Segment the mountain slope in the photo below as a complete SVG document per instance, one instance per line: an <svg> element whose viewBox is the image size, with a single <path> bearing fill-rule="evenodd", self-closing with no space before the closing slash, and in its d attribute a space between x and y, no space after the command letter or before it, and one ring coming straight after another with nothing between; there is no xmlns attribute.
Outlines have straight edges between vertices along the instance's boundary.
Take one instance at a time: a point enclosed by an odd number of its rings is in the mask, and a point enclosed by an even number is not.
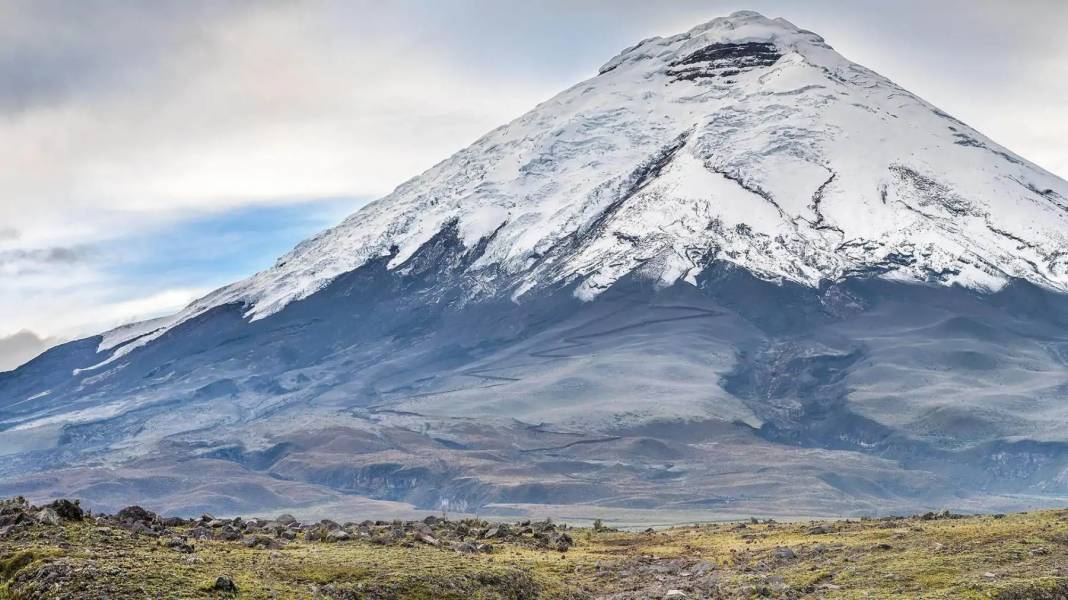
<svg viewBox="0 0 1068 600"><path fill-rule="evenodd" d="M1016 506L1051 501L1068 492L1064 401L1068 384L1068 183L1027 162L891 82L841 57L814 33L743 11L671 37L646 40L609 61L597 76L556 96L285 255L272 268L213 293L172 317L134 325L57 348L0 379L0 446L9 459L1 469L11 490L59 490L105 504L118 494L142 494L161 503L188 502L190 463L249 487L225 493L205 474L210 492L186 509L244 508L275 503L342 501L352 494L429 506L445 498L472 507L581 503L601 508L715 510L739 506L812 514L933 506Z"/></svg>
<svg viewBox="0 0 1068 600"><path fill-rule="evenodd" d="M846 60L811 32L749 12L738 12L672 37L648 39L607 62L598 76L577 85L481 139L335 227L299 245L267 271L216 292L185 310L178 321L221 304L243 302L253 318L265 316L323 287L336 276L398 249L390 264L398 265L446 224L456 220L467 248L492 235L481 262L478 293L523 292L530 288L580 279L579 295L587 299L639 265L665 285L686 277L710 258L733 262L769 279L784 279L809 285L875 270L903 280L953 283L993 290L1015 277L1064 292L1068 284L1068 184L1019 157L874 72Z"/></svg>

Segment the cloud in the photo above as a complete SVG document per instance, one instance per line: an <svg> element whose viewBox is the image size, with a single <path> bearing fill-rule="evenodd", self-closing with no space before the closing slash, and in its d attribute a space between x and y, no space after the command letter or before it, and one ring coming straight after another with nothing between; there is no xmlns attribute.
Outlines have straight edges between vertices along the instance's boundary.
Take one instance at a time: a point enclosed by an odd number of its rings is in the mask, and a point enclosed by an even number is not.
<svg viewBox="0 0 1068 600"><path fill-rule="evenodd" d="M144 320L158 316L175 312L186 306L193 300L210 291L202 288L182 288L180 289L168 289L142 297L137 297L102 305L95 308L94 320L101 322L110 322L113 327L130 322Z"/></svg>
<svg viewBox="0 0 1068 600"><path fill-rule="evenodd" d="M0 250L0 275L8 277L14 277L58 265L71 265L86 259L86 252L85 248L52 247L50 248Z"/></svg>
<svg viewBox="0 0 1068 600"><path fill-rule="evenodd" d="M0 372L11 370L23 364L61 341L57 338L43 338L30 331L24 330L12 335L0 338Z"/></svg>
<svg viewBox="0 0 1068 600"><path fill-rule="evenodd" d="M83 278L71 283L40 277L38 282L24 284L14 296L6 296L0 299L0 309L5 315L4 324L18 324L48 337L70 339L90 336L120 325L176 312L192 301L210 291L209 287L164 288L147 293L115 280L95 281L90 278ZM0 329L0 335L10 335Z"/></svg>
<svg viewBox="0 0 1068 600"><path fill-rule="evenodd" d="M35 2L8 9L0 46L13 49L0 64L0 105L7 113L0 123L0 191L16 201L0 204L0 221L19 225L28 244L56 243L58 237L91 242L122 224L190 211L339 195L380 195L522 110L551 90L538 88L534 96L523 82L502 88L438 54L411 53L412 31L381 30L357 17L358 4L321 5L320 11L301 4L182 3L136 4L113 2L82 4Z"/></svg>

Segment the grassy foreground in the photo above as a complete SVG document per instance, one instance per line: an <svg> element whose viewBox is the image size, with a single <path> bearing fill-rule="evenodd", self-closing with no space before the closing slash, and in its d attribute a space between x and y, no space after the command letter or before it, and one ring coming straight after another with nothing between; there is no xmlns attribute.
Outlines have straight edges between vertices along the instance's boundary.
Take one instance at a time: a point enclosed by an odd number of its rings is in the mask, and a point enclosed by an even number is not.
<svg viewBox="0 0 1068 600"><path fill-rule="evenodd" d="M990 598L1002 600L1068 598L1068 510L976 517L941 515L873 520L794 523L737 523L682 527L643 533L519 524L501 527L484 521L286 524L289 519L242 522L203 519L191 521L146 516L65 518L32 506L16 517L8 504L6 526L0 527L0 598L293 598L372 599L679 598Z"/></svg>

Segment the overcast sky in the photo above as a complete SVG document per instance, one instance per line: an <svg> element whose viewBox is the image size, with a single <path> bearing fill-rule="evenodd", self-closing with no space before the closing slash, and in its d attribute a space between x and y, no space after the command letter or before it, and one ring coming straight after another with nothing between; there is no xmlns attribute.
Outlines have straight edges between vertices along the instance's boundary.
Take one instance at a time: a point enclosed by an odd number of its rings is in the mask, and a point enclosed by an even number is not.
<svg viewBox="0 0 1068 600"><path fill-rule="evenodd" d="M648 36L673 34L733 10L754 9L818 32L844 56L882 73L1052 172L1068 177L1068 2L955 0L723 1L564 1L280 2L49 0L0 0L0 370L10 368L51 344L176 309L208 290L270 265L279 253L562 89L591 75L620 49Z"/></svg>

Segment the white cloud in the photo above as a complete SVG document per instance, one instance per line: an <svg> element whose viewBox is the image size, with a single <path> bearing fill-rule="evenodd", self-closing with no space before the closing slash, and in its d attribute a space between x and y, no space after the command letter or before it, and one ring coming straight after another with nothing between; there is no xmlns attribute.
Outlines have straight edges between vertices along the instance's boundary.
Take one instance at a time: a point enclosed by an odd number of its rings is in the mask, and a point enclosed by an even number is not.
<svg viewBox="0 0 1068 600"><path fill-rule="evenodd" d="M336 30L330 11L308 11L305 4L277 5L191 24L185 34L146 68L116 77L108 87L28 106L0 118L0 189L9 200L0 204L0 220L23 231L23 243L93 238L108 229L99 222L126 212L167 212L313 197L382 194L528 106L533 98L548 92L513 86L505 90L432 56L406 54L390 31L358 36ZM108 36L111 32L77 32L77 36ZM72 213L96 222L87 228Z"/></svg>
<svg viewBox="0 0 1068 600"><path fill-rule="evenodd" d="M192 287L175 288L145 292L127 287L127 283L106 278L91 268L55 269L51 275L22 278L17 289L0 297L0 312L5 315L0 327L0 336L12 335L25 328L41 336L57 339L71 339L95 334L122 324L176 312L193 300L209 292L210 288Z"/></svg>
<svg viewBox="0 0 1068 600"><path fill-rule="evenodd" d="M89 317L94 323L110 323L112 327L134 321L144 320L176 312L187 305L193 300L202 296L210 290L203 288L178 288L165 290L142 297L137 297L100 305L93 308Z"/></svg>
<svg viewBox="0 0 1068 600"><path fill-rule="evenodd" d="M61 340L50 338L42 338L30 331L23 330L9 336L0 336L0 372L11 370L31 359Z"/></svg>

